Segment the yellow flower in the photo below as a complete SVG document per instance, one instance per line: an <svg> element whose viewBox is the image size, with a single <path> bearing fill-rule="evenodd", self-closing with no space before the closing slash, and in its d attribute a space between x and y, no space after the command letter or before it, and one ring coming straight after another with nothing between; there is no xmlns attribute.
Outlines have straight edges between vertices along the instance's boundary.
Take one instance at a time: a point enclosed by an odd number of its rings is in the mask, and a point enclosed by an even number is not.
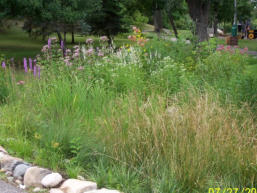
<svg viewBox="0 0 257 193"><path fill-rule="evenodd" d="M59 143L57 142L53 142L52 145L53 148L55 148L59 147Z"/></svg>
<svg viewBox="0 0 257 193"><path fill-rule="evenodd" d="M41 135L37 133L34 134L35 139L41 139Z"/></svg>

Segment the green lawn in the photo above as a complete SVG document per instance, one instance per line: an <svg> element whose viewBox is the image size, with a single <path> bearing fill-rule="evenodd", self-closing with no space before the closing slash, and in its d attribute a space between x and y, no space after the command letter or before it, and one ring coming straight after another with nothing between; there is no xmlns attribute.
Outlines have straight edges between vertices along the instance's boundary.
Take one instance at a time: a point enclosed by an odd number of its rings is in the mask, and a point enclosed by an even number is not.
<svg viewBox="0 0 257 193"><path fill-rule="evenodd" d="M248 47L249 50L253 51L257 51L257 39L253 40L239 40L239 45L241 48Z"/></svg>
<svg viewBox="0 0 257 193"><path fill-rule="evenodd" d="M0 32L0 54L4 54L5 56L9 58L13 57L17 60L21 60L24 57L33 57L37 55L40 51L43 45L48 43L43 41L42 42L41 37L40 37L36 39L34 38L30 38L27 33L20 28L14 27L16 28L12 28L9 30L4 32ZM92 38L96 40L98 38L94 36L87 36L75 35L75 43L78 44L84 43L87 38ZM126 37L120 35L115 38L115 42L117 46L124 44L129 43L129 39L128 41ZM68 47L72 47L74 45L70 44L71 40L71 34L67 34L67 39ZM55 37L55 34L51 35Z"/></svg>

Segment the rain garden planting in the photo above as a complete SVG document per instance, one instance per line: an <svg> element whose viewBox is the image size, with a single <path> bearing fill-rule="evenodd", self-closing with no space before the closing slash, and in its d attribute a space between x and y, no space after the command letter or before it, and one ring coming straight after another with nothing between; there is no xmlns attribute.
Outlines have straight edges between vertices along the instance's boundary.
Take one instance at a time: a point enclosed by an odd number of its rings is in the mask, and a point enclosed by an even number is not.
<svg viewBox="0 0 257 193"><path fill-rule="evenodd" d="M213 39L196 46L180 39L176 42L154 39L149 40L134 26L133 33L128 38L130 43L117 47L109 45L106 36L99 37L96 44L94 39L86 39L84 44L77 45L70 49L66 48L63 42L57 42L56 38L50 38L36 58L24 58L22 69L14 68L15 61L0 55L0 143L10 151L30 162L57 171L61 171L71 178L80 175L97 182L100 187L114 188L129 193L207 192L211 188L221 187L250 188L257 186L256 138L257 134L256 118L257 108L257 77L247 71L250 59L247 55L247 48L242 50L236 47L217 45L217 41Z"/></svg>

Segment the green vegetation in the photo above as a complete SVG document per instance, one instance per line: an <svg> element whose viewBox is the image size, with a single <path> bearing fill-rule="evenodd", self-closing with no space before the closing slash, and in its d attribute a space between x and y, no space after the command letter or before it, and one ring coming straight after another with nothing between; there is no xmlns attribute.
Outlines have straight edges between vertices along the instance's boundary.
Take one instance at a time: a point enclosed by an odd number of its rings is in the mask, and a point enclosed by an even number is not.
<svg viewBox="0 0 257 193"><path fill-rule="evenodd" d="M100 44L100 50L92 49L92 44L73 49L67 60L63 58L58 45L52 45L51 52L47 48L38 59L38 64L41 68L41 77L34 77L32 72L17 74L12 68L1 69L1 77L11 81L0 81L0 88L5 87L7 91L1 106L0 127L0 142L12 152L34 163L57 170L61 170L71 177L83 175L88 179L94 180L101 186L119 189L127 193L207 192L209 187L257 187L256 172L257 167L255 142L252 137L256 136L257 88L257 77L247 69L249 58L244 54L226 49L216 52L216 42L204 43L197 50L181 41L176 43L153 39L145 44L145 39L139 34L132 46L115 51L107 46L106 41Z"/></svg>
<svg viewBox="0 0 257 193"><path fill-rule="evenodd" d="M194 193L208 192L208 188L257 188L256 138L257 134L257 59L246 54L248 50L257 51L256 40L239 40L239 48L224 45L226 40L217 38L209 39L207 28L212 23L216 32L218 27L224 26L224 31L231 31L231 25L234 12L234 0L62 0L22 1L14 0L0 0L0 9L0 58L0 143L12 154L25 159L26 161L64 173L68 177L75 178L79 175L97 182L98 186L116 189L126 193L171 193L175 192ZM245 21L251 18L256 24L256 1L248 0L239 0L237 11L238 20ZM19 64L19 68L14 68L15 64ZM133 34L129 33L132 26ZM172 38L179 37L176 41Z"/></svg>

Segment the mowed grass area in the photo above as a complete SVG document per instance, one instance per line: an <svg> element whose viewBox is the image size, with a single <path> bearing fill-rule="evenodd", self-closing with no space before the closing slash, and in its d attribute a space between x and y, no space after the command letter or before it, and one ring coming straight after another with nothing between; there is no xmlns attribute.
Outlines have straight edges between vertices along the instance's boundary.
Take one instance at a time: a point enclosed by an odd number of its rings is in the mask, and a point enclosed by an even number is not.
<svg viewBox="0 0 257 193"><path fill-rule="evenodd" d="M29 37L28 33L27 33L20 28L18 27L12 27L12 28L3 32L0 32L0 54L4 54L7 58L15 58L15 60L21 61L22 58L27 57L34 57L38 54L39 54L41 50L43 45L47 44L47 41L42 41L42 37L34 38ZM84 44L86 39L89 38L96 40L99 38L95 36L84 36L77 34L75 36L75 44ZM124 35L120 35L115 38L115 43L119 46L125 44L129 42L125 36ZM67 45L68 47L72 47L71 40L71 34L67 34ZM52 34L51 37L54 36L58 37L57 36L56 34Z"/></svg>

